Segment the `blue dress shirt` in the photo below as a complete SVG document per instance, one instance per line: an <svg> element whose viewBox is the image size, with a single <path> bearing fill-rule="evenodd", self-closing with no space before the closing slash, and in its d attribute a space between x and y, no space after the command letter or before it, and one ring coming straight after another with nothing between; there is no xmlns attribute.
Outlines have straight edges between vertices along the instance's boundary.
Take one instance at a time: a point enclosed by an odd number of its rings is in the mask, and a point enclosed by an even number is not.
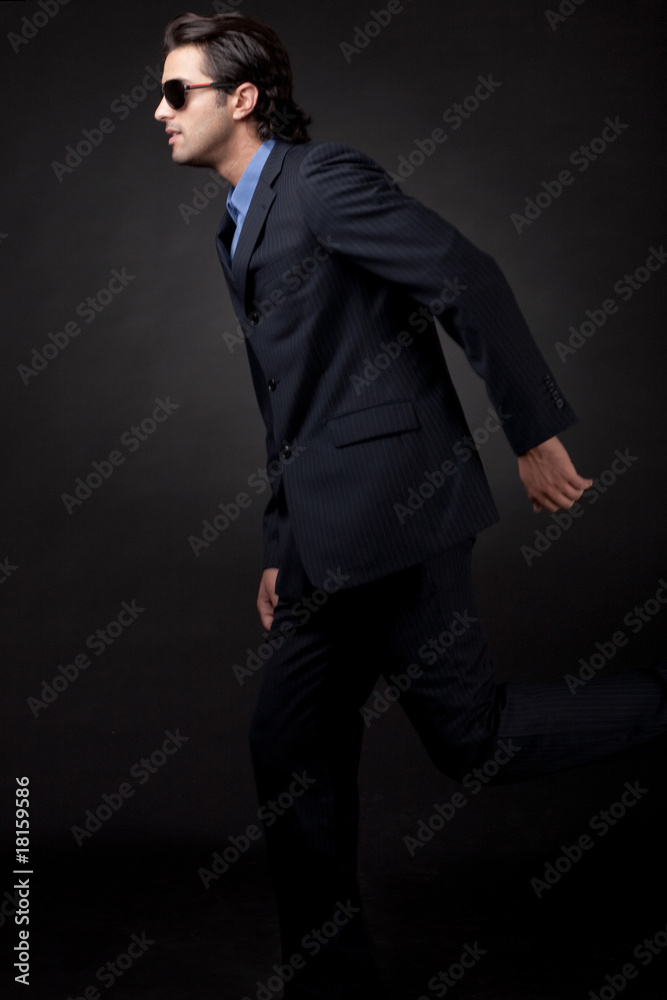
<svg viewBox="0 0 667 1000"><path fill-rule="evenodd" d="M236 227L229 255L232 260L239 240L241 231L262 171L271 151L275 145L276 140L270 139L262 144L248 164L237 185L229 191L227 198L227 209Z"/></svg>

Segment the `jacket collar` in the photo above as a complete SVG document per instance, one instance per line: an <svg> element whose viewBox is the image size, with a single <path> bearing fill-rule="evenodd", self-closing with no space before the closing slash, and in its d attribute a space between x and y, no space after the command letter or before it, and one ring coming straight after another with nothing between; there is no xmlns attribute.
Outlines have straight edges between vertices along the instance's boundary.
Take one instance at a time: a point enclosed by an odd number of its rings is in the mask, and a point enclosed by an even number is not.
<svg viewBox="0 0 667 1000"><path fill-rule="evenodd" d="M247 276L250 260L275 197L274 184L282 169L285 156L291 147L289 143L278 141L272 150L261 174L248 211L235 252L233 262L230 267L228 249L231 220L226 210L217 235L217 249L227 279L231 286L235 286L236 298L245 306Z"/></svg>

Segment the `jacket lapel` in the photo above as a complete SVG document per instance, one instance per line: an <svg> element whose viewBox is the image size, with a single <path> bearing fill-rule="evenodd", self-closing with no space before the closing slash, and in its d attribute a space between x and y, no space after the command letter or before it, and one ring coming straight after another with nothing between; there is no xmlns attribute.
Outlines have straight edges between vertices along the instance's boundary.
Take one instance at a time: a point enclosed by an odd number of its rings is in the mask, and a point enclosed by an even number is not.
<svg viewBox="0 0 667 1000"><path fill-rule="evenodd" d="M235 230L235 225L226 209L216 236L216 249L226 277L230 282L232 273L229 253Z"/></svg>
<svg viewBox="0 0 667 1000"><path fill-rule="evenodd" d="M232 279L237 288L240 301L245 304L247 277L250 260L263 228L267 217L276 195L273 185L281 171L286 153L290 148L290 144L278 141L271 152L262 172L250 205L235 252L231 272ZM229 258L227 254L227 267L229 270ZM225 229L224 223L221 232Z"/></svg>

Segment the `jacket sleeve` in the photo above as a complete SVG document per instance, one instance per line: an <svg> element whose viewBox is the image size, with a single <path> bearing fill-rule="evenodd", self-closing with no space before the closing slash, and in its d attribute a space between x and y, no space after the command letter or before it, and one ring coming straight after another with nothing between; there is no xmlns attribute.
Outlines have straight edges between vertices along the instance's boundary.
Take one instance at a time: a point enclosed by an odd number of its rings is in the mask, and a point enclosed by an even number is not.
<svg viewBox="0 0 667 1000"><path fill-rule="evenodd" d="M506 279L492 258L478 249L454 227L428 208L402 192L379 165L355 150L327 143L314 145L300 166L301 203L304 220L317 240L353 264L394 285L401 286L407 295L438 317L448 334L461 346L474 370L484 379L491 402L513 416L503 427L514 452L520 454L577 422L575 414L562 395L553 376L531 334Z"/></svg>
<svg viewBox="0 0 667 1000"><path fill-rule="evenodd" d="M272 477L270 484L271 493L263 514L263 569L279 567L279 524L278 493L280 486L280 477ZM261 373L261 369L250 344L246 339L246 345L255 392L263 419L267 429L266 442L267 466L272 467L273 460L278 460L278 449L271 429L272 425L267 388Z"/></svg>

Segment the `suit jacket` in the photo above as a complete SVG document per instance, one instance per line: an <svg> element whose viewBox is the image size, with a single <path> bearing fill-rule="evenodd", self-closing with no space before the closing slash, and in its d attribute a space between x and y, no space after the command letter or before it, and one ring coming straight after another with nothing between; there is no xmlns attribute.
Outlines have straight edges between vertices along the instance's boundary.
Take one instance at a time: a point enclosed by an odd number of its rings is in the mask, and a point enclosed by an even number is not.
<svg viewBox="0 0 667 1000"><path fill-rule="evenodd" d="M228 251L229 223L226 215L217 237L219 256L246 343L255 391L266 427L267 467L274 483L264 519L264 566L278 566L280 507L286 505L300 559L310 580L318 586L339 567L353 586L377 579L416 563L495 522L497 514L478 454L464 442L470 433L445 362L433 316L462 347L504 421L503 428L514 451L520 453L569 427L576 420L531 336L510 289L496 264L435 213L402 192L379 165L355 150L331 143L294 145L278 142L264 167L230 268Z"/></svg>

